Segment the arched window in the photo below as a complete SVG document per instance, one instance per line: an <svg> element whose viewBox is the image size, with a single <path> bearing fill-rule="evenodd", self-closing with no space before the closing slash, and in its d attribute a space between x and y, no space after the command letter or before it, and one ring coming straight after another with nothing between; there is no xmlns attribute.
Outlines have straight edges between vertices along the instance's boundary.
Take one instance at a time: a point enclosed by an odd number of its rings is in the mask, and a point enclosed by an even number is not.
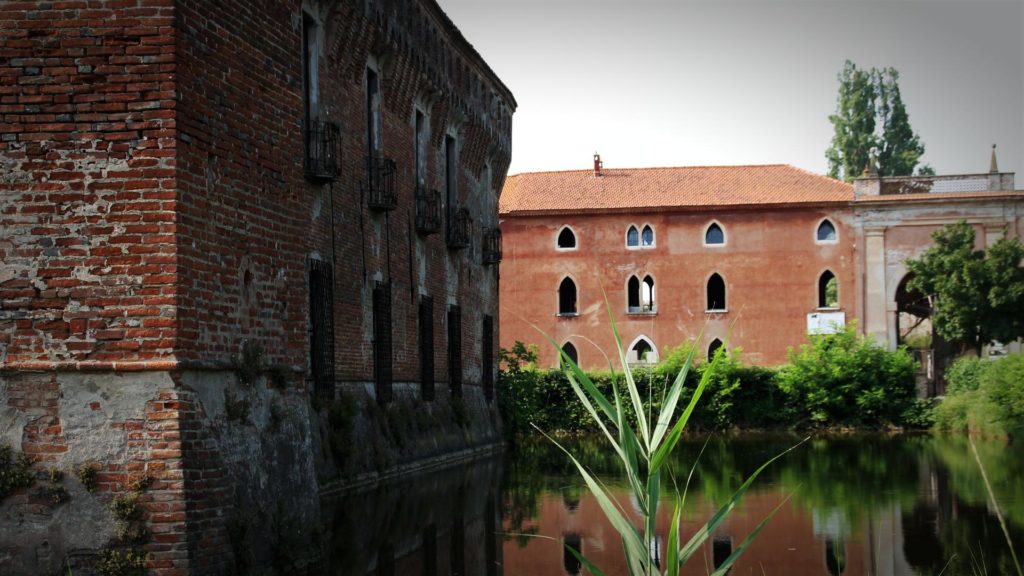
<svg viewBox="0 0 1024 576"><path fill-rule="evenodd" d="M642 311L650 312L654 310L654 282L651 276L647 275L644 279L641 286L641 292L640 296L641 304Z"/></svg>
<svg viewBox="0 0 1024 576"><path fill-rule="evenodd" d="M723 342L719 339L715 338L709 345L707 352L707 356L708 362L714 358L715 353L723 347Z"/></svg>
<svg viewBox="0 0 1024 576"><path fill-rule="evenodd" d="M707 283L707 306L706 310L711 311L726 311L726 288L724 280L719 274L715 273L709 279Z"/></svg>
<svg viewBox="0 0 1024 576"><path fill-rule="evenodd" d="M575 284L571 278L566 277L561 283L558 290L559 294L559 314L566 315L577 314L577 289Z"/></svg>
<svg viewBox="0 0 1024 576"><path fill-rule="evenodd" d="M820 277L818 283L818 308L838 308L838 283L834 274L830 271L826 270Z"/></svg>
<svg viewBox="0 0 1024 576"><path fill-rule="evenodd" d="M578 365L579 364L578 357L578 352L575 346L570 342L566 342L562 347L563 352L572 360L572 362ZM563 359L559 355L561 365Z"/></svg>
<svg viewBox="0 0 1024 576"><path fill-rule="evenodd" d="M816 236L817 241L822 242L835 242L837 239L837 235L836 228L830 220L826 219L819 224L817 229Z"/></svg>
<svg viewBox="0 0 1024 576"><path fill-rule="evenodd" d="M636 276L631 276L627 284L627 311L633 313L640 311L640 282Z"/></svg>
<svg viewBox="0 0 1024 576"><path fill-rule="evenodd" d="M725 237L723 229L716 223L712 223L707 229L705 233L704 242L705 245L723 245L725 242Z"/></svg>
<svg viewBox="0 0 1024 576"><path fill-rule="evenodd" d="M628 363L656 363L658 359L656 350L651 342L646 337L640 336L631 347L627 356Z"/></svg>
<svg viewBox="0 0 1024 576"><path fill-rule="evenodd" d="M572 249L576 248L576 238L574 233L570 227L566 226L559 232L557 239L557 248L562 249Z"/></svg>
<svg viewBox="0 0 1024 576"><path fill-rule="evenodd" d="M639 247L639 233L636 227L631 225L627 231L626 238L628 247Z"/></svg>
<svg viewBox="0 0 1024 576"><path fill-rule="evenodd" d="M642 245L645 247L649 247L654 245L654 232L651 226L645 225L642 231Z"/></svg>

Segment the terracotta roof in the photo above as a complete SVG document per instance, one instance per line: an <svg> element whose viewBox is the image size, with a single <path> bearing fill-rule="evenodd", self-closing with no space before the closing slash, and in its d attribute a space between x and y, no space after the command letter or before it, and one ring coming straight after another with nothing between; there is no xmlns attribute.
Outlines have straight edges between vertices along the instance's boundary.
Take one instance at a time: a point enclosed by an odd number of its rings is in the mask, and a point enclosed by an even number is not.
<svg viewBox="0 0 1024 576"><path fill-rule="evenodd" d="M595 176L592 170L528 173L508 177L501 194L499 208L501 214L555 211L579 211L700 207L709 206L740 206L848 202L853 201L853 187L849 184L787 165L756 165L752 166L717 166L662 168L604 169L601 176Z"/></svg>

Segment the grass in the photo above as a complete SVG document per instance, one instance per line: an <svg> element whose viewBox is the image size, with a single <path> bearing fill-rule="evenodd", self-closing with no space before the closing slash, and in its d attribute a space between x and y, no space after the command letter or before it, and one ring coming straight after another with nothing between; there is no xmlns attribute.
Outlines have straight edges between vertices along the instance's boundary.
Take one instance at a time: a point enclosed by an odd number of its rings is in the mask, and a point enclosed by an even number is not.
<svg viewBox="0 0 1024 576"><path fill-rule="evenodd" d="M544 335L559 352L564 372L576 396L597 424L609 447L617 456L626 475L628 489L638 505L643 519L641 526L634 526L621 502L615 500L607 486L587 469L576 457L550 436L544 435L568 455L608 520L620 536L629 576L678 576L680 568L694 557L764 469L789 450L771 459L754 472L708 522L684 543L678 529L688 484L694 472L692 467L681 492L668 461L715 370L705 370L688 404L679 417L674 417L682 394L687 374L693 365L695 349L691 349L681 369L664 392L659 411L645 407L627 360L626 352L617 329L611 307L606 298L606 304L622 369L622 383L613 379L611 399L602 393L591 380L554 340ZM655 534L655 520L661 503L663 472L671 479L674 505L666 549L665 572L661 571L649 553ZM724 576L786 499L776 509L757 525L712 574ZM572 546L565 547L595 576L605 576L603 572ZM718 362L723 355L716 355L711 364ZM626 408L627 402L632 407L633 417Z"/></svg>

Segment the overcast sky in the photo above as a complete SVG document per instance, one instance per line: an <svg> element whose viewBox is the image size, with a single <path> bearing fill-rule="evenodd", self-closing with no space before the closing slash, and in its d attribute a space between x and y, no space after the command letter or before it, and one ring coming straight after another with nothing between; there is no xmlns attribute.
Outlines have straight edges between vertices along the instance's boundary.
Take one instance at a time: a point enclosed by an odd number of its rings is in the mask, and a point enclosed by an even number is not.
<svg viewBox="0 0 1024 576"><path fill-rule="evenodd" d="M438 0L441 6L514 94L519 106L514 118L512 173L590 168L592 154L599 150L607 168L661 166L786 163L823 174L828 169L824 154L833 133L827 117L836 110L837 74L847 58L864 68L890 66L899 70L901 90L913 127L927 147L923 159L941 174L988 171L991 144L996 143L1001 170L1019 172L1017 188L1024 184L1024 0L672 0Z"/></svg>

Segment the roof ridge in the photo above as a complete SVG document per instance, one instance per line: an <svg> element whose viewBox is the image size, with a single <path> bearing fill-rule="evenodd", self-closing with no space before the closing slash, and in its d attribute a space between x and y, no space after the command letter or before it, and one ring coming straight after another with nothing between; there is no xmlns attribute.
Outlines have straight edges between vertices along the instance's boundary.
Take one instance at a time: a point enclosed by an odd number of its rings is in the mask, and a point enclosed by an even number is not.
<svg viewBox="0 0 1024 576"><path fill-rule="evenodd" d="M826 175L820 174L786 163L768 163L766 164L742 164L708 165L662 166L638 167L606 168L602 168L602 172L623 171L674 170L699 169L719 169L752 168L787 167L803 172L807 174L824 178L830 178ZM594 171L590 168L577 169L555 170L528 172L521 172L514 174L510 174L508 177L530 175L553 174L584 173L588 173Z"/></svg>

